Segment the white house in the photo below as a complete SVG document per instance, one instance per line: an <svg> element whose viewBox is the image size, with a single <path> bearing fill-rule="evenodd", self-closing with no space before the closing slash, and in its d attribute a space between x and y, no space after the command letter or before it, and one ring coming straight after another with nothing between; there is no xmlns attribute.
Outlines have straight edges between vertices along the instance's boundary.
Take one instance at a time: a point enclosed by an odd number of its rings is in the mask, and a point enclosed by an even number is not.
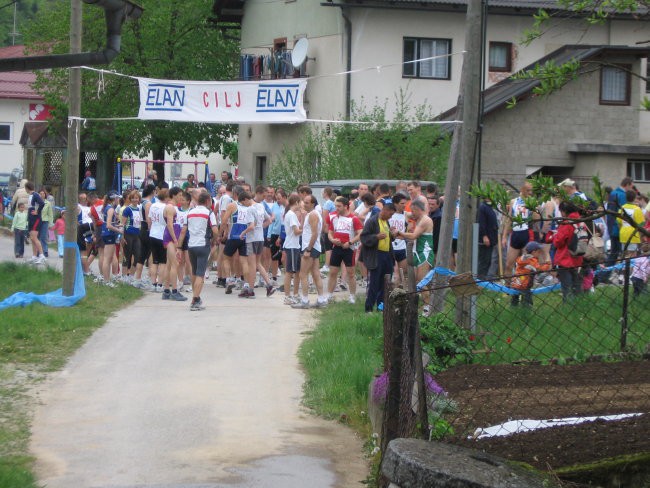
<svg viewBox="0 0 650 488"><path fill-rule="evenodd" d="M291 50L299 38L306 37L309 41L308 60L299 75L317 77L309 81L305 97L305 105L310 119L340 120L348 114L350 101L365 100L366 105L391 100L400 89L408 90L413 105L427 103L435 113L445 112L455 105L458 97L464 47L466 0L291 0L271 2L264 0L215 0L214 11L219 20L241 24L241 47L243 55L271 55ZM589 26L581 19L557 8L554 2L543 0L489 0L485 37L485 71L486 89L565 45L575 44L633 46L650 39L650 21L636 19L631 15L616 15L601 25ZM258 181L263 179L284 145L294 143L301 126L281 125L241 125L239 135L239 169L247 178ZM532 15L540 8L551 9L556 15L544 35L526 45L521 42L525 31L533 27ZM647 120L638 120L639 144L646 144L650 139ZM446 58L406 64L404 62L447 53ZM632 99L638 101L645 92L645 83L636 83L633 87L639 91ZM261 70L260 78L279 76ZM524 163L517 171L525 175L526 168ZM640 69L645 74L646 63L643 59Z"/></svg>
<svg viewBox="0 0 650 488"><path fill-rule="evenodd" d="M10 172L15 168L21 168L23 164L23 152L20 143L20 139L23 129L24 123L30 121L45 121L49 115L48 107L43 102L43 97L37 94L32 86L37 76L32 72L0 72L0 172ZM24 46L11 46L0 48L0 58L22 57Z"/></svg>

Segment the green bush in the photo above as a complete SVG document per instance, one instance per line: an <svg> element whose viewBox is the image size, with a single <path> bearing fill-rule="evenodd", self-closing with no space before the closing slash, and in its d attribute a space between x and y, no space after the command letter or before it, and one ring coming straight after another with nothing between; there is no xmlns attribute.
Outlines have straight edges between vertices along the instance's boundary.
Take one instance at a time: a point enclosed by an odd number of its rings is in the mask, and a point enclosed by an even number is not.
<svg viewBox="0 0 650 488"><path fill-rule="evenodd" d="M472 338L470 332L458 326L450 319L442 315L435 315L421 320L421 339L423 352L427 353L431 359L426 368L433 374L440 372L456 364L467 364L472 362L473 356Z"/></svg>

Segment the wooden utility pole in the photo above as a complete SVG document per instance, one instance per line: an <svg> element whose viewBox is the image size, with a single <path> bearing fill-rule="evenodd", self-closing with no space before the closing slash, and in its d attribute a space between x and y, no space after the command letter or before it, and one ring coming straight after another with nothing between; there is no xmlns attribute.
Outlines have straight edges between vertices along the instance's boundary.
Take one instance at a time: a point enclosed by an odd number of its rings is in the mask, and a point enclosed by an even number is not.
<svg viewBox="0 0 650 488"><path fill-rule="evenodd" d="M481 0L468 0L466 20L465 49L459 95L456 110L456 120L461 120L463 124L454 128L445 191L445 197L436 264L447 267L451 261L451 246L454 220L456 208L456 200L460 198L458 241L458 253L456 267L457 273L471 271L472 233L472 224L475 220L476 210L467 192L476 172L477 137L480 93L481 87L481 54L484 47L481 34ZM444 303L445 290L435 290L430 297L434 313L441 311ZM437 274L434 285L443 286L447 279ZM459 186L462 192L458 196Z"/></svg>
<svg viewBox="0 0 650 488"><path fill-rule="evenodd" d="M81 70L77 67L69 68L69 117L67 139L67 158L65 172L65 206L66 210L65 219L66 224L65 233L65 243L77 243L77 219L80 145L81 141L80 133L81 97ZM82 9L81 0L71 0L70 45L72 54L81 52L82 36ZM68 296L73 295L76 270L76 259L77 249L66 246L64 254L63 273L63 295Z"/></svg>
<svg viewBox="0 0 650 488"><path fill-rule="evenodd" d="M473 225L476 221L477 210L476 199L467 194L471 184L477 182L477 157L479 138L479 118L481 87L482 52L484 48L482 40L482 15L481 0L469 0L466 22L466 55L463 70L467 66L468 75L465 79L463 105L463 124L461 128L460 155L460 176L459 183L461 188L460 201L460 214L458 232L458 248L456 268L457 273L472 272L472 255L474 236ZM457 297L456 310L457 323L469 329L471 325L471 298L467 296Z"/></svg>
<svg viewBox="0 0 650 488"><path fill-rule="evenodd" d="M462 89L464 93L463 100L463 124L460 130L460 172L459 182L461 189L457 269L457 273L471 272L473 235L472 227L476 219L477 210L474 199L467 194L471 184L477 181L477 156L479 128L478 123L479 119L481 84L481 54L483 47L481 32L481 0L469 0L468 5L465 40L466 51L463 69L468 71Z"/></svg>

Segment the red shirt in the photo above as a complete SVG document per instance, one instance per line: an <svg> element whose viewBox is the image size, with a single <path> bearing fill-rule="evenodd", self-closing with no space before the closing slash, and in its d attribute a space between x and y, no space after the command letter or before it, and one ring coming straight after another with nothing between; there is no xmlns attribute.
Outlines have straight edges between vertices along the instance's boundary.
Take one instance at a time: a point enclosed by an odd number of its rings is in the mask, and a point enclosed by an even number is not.
<svg viewBox="0 0 650 488"><path fill-rule="evenodd" d="M65 222L62 216L61 218L57 219L53 227L54 230L57 235L64 235L65 233Z"/></svg>
<svg viewBox="0 0 650 488"><path fill-rule="evenodd" d="M583 256L572 256L569 251L568 247L573 235L575 229L572 223L568 222L569 223L561 223L557 231L553 237L553 244L556 248L556 252L554 257L553 264L559 266L568 268L581 266L583 262ZM580 219L579 213L575 212L568 215L568 219Z"/></svg>
<svg viewBox="0 0 650 488"><path fill-rule="evenodd" d="M357 230L362 230L363 226L358 217L351 214L346 216L342 216L337 213L329 214L329 227L332 232L335 239L339 239L342 243L349 242L355 235Z"/></svg>
<svg viewBox="0 0 650 488"><path fill-rule="evenodd" d="M103 225L103 221L101 217L101 210L104 204L104 200L98 199L95 203L90 209L89 213L94 222L95 227L99 227Z"/></svg>

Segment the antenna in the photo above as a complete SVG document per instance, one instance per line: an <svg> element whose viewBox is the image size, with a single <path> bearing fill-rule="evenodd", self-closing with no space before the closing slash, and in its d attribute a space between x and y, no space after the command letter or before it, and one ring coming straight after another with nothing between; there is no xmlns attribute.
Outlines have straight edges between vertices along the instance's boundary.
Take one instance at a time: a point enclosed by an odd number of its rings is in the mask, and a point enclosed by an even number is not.
<svg viewBox="0 0 650 488"><path fill-rule="evenodd" d="M20 36L20 33L16 31L16 23L17 5L17 1L14 2L13 26L13 31L9 33L12 37L12 45L15 45L17 36Z"/></svg>
<svg viewBox="0 0 650 488"><path fill-rule="evenodd" d="M304 63L307 58L307 54L309 45L309 42L307 38L300 38L295 44L291 53L291 60L292 64L295 69L299 69L302 64Z"/></svg>

